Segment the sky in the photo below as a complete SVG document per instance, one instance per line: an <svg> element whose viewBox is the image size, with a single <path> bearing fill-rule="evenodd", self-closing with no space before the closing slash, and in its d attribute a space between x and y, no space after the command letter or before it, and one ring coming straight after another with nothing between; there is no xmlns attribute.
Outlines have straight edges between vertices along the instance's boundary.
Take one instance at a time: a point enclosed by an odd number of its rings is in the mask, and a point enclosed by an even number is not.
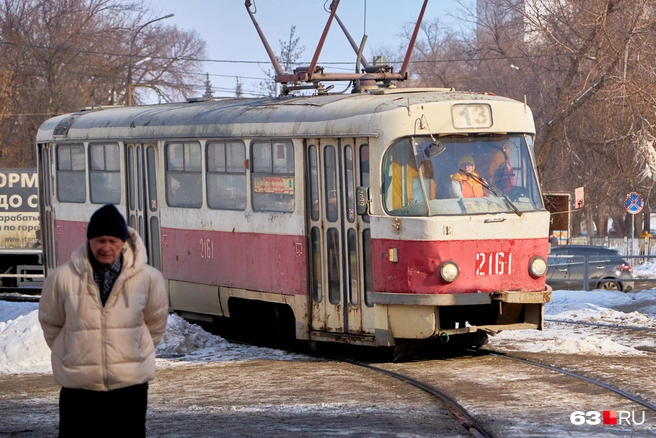
<svg viewBox="0 0 656 438"><path fill-rule="evenodd" d="M625 293L618 291L554 291L551 302L546 305L545 314L546 321L544 330L510 330L504 331L489 339L489 347L498 351L531 352L542 352L596 355L644 355L646 350L656 351L656 339L652 336L641 337L637 340L629 337L617 337L612 330L600 330L598 325L618 325L652 329L656 329L656 289ZM214 362L258 360L307 360L305 356L278 350L231 343L220 337L213 335L175 315L170 315L166 332L156 350L157 367L182 366ZM50 351L45 342L38 320L38 302L13 302L0 300L0 374L30 373L50 373ZM634 268L635 277L656 278L656 259ZM570 325L559 321L583 322L591 325L576 326L576 331ZM626 312L613 309L629 307L640 311Z"/></svg>
<svg viewBox="0 0 656 438"><path fill-rule="evenodd" d="M175 16L162 21L161 25L174 25L183 30L195 30L206 43L208 61L205 65L206 73L209 73L215 96L234 96L236 76L240 77L245 97L252 97L250 93L259 91L258 84L267 77L265 72L272 68L269 58L246 9L244 0L222 0L218 1L196 0L152 0L153 18L171 14ZM358 45L364 34L368 35L363 56L371 62L375 49L383 47L396 48L401 44L398 37L402 32L403 26L410 23L414 26L424 0L341 0L336 13ZM256 8L255 17L273 51L279 54L280 40L288 42L291 26L296 26L295 36L300 38L300 45L305 47L302 58L309 65L330 13L324 11L324 3L329 6L331 0L251 0ZM325 72L353 72L356 56L336 21L334 21L320 55L318 64L326 68ZM474 0L433 0L428 2L423 22L439 18L454 23L466 15L459 4L472 5ZM206 78L202 76L197 82L202 85ZM352 63L348 64L329 65L336 62ZM205 89L199 88L199 96Z"/></svg>

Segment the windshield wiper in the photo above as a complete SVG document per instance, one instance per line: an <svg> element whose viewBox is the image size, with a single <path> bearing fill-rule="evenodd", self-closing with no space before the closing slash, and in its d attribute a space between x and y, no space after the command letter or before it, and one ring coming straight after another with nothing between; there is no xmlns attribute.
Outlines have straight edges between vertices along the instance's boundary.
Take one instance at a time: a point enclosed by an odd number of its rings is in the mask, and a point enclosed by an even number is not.
<svg viewBox="0 0 656 438"><path fill-rule="evenodd" d="M507 203L514 211L520 218L523 214L507 196L507 195L497 188L487 183L484 179L462 169L460 169L460 173L461 172L475 180L492 193L498 197L502 197Z"/></svg>

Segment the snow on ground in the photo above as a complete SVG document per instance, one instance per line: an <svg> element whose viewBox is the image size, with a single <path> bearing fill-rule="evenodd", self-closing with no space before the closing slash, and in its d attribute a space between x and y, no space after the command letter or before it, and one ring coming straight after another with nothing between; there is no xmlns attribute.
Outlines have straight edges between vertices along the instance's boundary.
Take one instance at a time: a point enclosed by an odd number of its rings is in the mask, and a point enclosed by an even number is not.
<svg viewBox="0 0 656 438"><path fill-rule="evenodd" d="M197 363L263 359L276 360L293 360L303 356L277 350L230 343L218 336L213 335L205 331L197 325L189 323L176 315L169 315L167 329L156 351L158 367L177 366ZM44 339L38 320L38 303L0 301L0 373L10 374L15 373L50 373L50 351Z"/></svg>
<svg viewBox="0 0 656 438"><path fill-rule="evenodd" d="M545 315L547 320L544 331L527 330L502 332L490 338L490 347L515 351L593 354L602 355L640 355L645 353L639 348L656 348L651 331L656 331L656 289L631 293L613 291L554 291L551 302L546 306ZM176 315L170 315L166 333L157 348L158 366L163 367L209 362L263 359L280 360L294 360L303 357L277 350L231 343L218 336L207 333L198 326L187 322ZM0 373L50 373L50 351L45 343L37 315L38 303L28 303L0 301ZM617 330L614 326L630 326L649 336L629 337L613 337ZM563 321L582 323L576 325L568 324Z"/></svg>
<svg viewBox="0 0 656 438"><path fill-rule="evenodd" d="M633 271L634 277L639 278L652 278L656 277L656 259L649 258L643 263L639 265L633 267ZM656 247L653 248L656 250Z"/></svg>
<svg viewBox="0 0 656 438"><path fill-rule="evenodd" d="M554 291L551 303L547 304L545 311L545 329L541 331L505 331L489 339L492 348L499 347L515 351L594 354L601 355L641 355L645 353L635 347L656 347L652 336L641 336L637 339L629 337L615 337L618 326L635 328L638 333L648 333L656 330L656 289L631 293L598 290L590 291ZM628 312L613 309L639 308L641 310ZM581 324L570 324L576 322Z"/></svg>

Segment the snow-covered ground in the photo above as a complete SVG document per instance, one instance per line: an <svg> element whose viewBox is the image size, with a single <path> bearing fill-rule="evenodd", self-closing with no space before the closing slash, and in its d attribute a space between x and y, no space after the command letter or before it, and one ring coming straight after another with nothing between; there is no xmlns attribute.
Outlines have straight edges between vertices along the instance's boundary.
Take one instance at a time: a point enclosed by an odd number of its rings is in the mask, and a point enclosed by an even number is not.
<svg viewBox="0 0 656 438"><path fill-rule="evenodd" d="M641 336L637 342L634 338L614 337L612 327L617 325L634 327L640 330L656 330L656 289L626 293L612 291L554 291L551 302L546 307L545 315L547 320L544 331L506 331L490 338L490 347L515 351L593 354L600 355L643 355L645 350L656 348L656 343L651 336ZM295 360L301 356L277 350L230 343L220 337L207 333L198 326L187 322L176 315L169 315L167 331L157 349L158 367L181 366L206 362L215 362L258 359ZM50 373L50 351L45 343L37 315L38 303L0 301L0 373ZM578 322L583 324L574 326L563 321ZM618 309L641 309L623 311Z"/></svg>
<svg viewBox="0 0 656 438"><path fill-rule="evenodd" d="M630 327L645 333L656 330L656 288L633 293L597 290L591 291L554 291L551 302L545 307L545 329L541 331L504 331L489 339L493 348L499 347L513 351L544 352L595 355L640 355L645 354L643 350L655 349L656 343L653 336L627 337L618 336L617 328ZM627 311L613 309L641 309Z"/></svg>
<svg viewBox="0 0 656 438"><path fill-rule="evenodd" d="M490 339L490 345L494 348L516 351L598 355L643 355L645 350L656 351L656 341L653 336L617 336L617 327L631 327L646 334L656 330L656 288L637 292L626 293L615 291L554 291L551 302L546 306L545 313L546 322L544 331L505 331ZM656 278L656 259L649 259L644 263L634 267L634 277L639 278Z"/></svg>
<svg viewBox="0 0 656 438"><path fill-rule="evenodd" d="M230 343L218 336L213 335L205 331L197 325L189 323L176 315L169 315L167 329L156 351L158 367L187 365L205 362L214 362L256 359L293 360L300 356L277 350ZM0 301L0 373L50 373L50 351L44 339L38 320L38 303L30 302L20 302Z"/></svg>

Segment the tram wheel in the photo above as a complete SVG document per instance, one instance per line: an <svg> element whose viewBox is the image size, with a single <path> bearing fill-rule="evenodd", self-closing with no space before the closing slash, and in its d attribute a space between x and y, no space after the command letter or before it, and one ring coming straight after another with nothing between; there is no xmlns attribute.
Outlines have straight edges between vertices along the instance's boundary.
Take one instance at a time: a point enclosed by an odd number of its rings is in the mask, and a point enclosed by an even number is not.
<svg viewBox="0 0 656 438"><path fill-rule="evenodd" d="M464 350L473 348L477 349L484 345L488 343L488 336L485 332L481 331L476 331L476 332L457 335L451 337L449 343L446 343L447 347L450 347L455 350Z"/></svg>
<svg viewBox="0 0 656 438"><path fill-rule="evenodd" d="M396 339L395 342L392 359L394 363L410 361L414 359L418 356L419 348L418 341L402 339Z"/></svg>

